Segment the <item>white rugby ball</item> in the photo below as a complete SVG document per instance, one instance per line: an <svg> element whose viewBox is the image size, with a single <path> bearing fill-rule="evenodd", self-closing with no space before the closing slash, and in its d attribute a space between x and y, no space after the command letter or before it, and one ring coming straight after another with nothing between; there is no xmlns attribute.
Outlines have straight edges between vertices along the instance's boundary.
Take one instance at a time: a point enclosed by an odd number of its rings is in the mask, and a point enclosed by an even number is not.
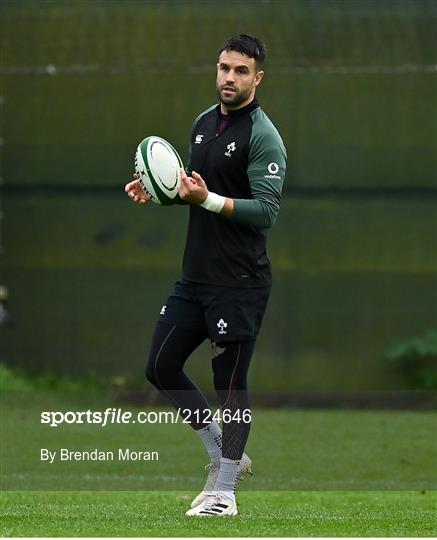
<svg viewBox="0 0 437 540"><path fill-rule="evenodd" d="M138 174L140 183L144 191L150 195L152 201L157 204L164 205L173 205L178 199L178 188L180 181L180 168L183 167L181 158L172 145L162 138L155 136L148 136L138 145L135 156L135 172Z"/></svg>

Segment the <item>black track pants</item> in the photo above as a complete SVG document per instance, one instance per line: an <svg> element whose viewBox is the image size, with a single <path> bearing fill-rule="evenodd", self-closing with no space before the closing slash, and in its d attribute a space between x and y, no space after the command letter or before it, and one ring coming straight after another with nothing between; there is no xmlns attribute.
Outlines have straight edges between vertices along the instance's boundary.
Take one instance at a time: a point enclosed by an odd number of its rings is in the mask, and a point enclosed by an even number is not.
<svg viewBox="0 0 437 540"><path fill-rule="evenodd" d="M183 370L186 361L190 355L207 337L204 329L189 328L158 321L152 340L146 372L147 379L173 402L175 407L181 409L181 415L186 418L196 431L208 425L203 421L208 419L210 408L206 398L196 385L187 376ZM214 343L212 365L214 376L214 386L220 401L223 414L222 453L223 457L236 460L241 458L250 430L250 418L247 385L247 373L254 348L255 340ZM184 409L190 412L183 415Z"/></svg>

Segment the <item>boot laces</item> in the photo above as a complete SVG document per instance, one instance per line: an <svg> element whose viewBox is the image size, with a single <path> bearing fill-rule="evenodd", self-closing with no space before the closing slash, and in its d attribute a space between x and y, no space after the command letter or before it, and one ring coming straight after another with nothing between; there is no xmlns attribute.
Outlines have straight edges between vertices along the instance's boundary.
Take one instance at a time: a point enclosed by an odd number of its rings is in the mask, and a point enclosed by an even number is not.
<svg viewBox="0 0 437 540"><path fill-rule="evenodd" d="M209 496L207 500L205 501L203 510L210 510L216 506L217 504L221 503L221 499L219 495L215 494L210 496Z"/></svg>

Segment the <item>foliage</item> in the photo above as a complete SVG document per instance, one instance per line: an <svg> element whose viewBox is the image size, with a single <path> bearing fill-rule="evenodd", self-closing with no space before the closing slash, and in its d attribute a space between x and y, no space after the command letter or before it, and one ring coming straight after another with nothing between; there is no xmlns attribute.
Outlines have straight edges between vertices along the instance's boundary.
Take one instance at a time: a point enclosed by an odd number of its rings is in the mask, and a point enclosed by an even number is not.
<svg viewBox="0 0 437 540"><path fill-rule="evenodd" d="M75 391L93 389L106 388L110 382L93 374L88 375L85 379L77 379L65 376L60 376L52 372L47 372L36 376L32 376L19 369L13 369L3 363L0 363L0 391L18 391L41 390L52 390Z"/></svg>
<svg viewBox="0 0 437 540"><path fill-rule="evenodd" d="M396 366L408 387L412 389L437 389L437 330L432 329L420 336L414 337L394 343L387 347L385 354L386 358Z"/></svg>
<svg viewBox="0 0 437 540"><path fill-rule="evenodd" d="M4 364L0 362L0 390L3 391L8 391L6 390L14 391L33 390L33 384L27 379L21 375L19 375Z"/></svg>

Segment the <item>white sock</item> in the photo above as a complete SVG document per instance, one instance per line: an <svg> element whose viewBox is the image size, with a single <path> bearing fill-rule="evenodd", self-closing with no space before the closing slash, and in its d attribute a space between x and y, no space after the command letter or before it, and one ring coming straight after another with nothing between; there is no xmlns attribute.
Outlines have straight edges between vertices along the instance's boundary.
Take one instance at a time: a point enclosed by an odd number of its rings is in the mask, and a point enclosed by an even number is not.
<svg viewBox="0 0 437 540"><path fill-rule="evenodd" d="M239 472L240 460L232 460L221 457L220 460L220 466L219 473L218 477L214 486L214 491L218 491L223 493L226 497L233 498L235 493L238 473Z"/></svg>
<svg viewBox="0 0 437 540"><path fill-rule="evenodd" d="M222 440L221 428L216 421L214 421L206 427L196 431L196 432L202 441L211 459L212 463L219 465L221 456Z"/></svg>

